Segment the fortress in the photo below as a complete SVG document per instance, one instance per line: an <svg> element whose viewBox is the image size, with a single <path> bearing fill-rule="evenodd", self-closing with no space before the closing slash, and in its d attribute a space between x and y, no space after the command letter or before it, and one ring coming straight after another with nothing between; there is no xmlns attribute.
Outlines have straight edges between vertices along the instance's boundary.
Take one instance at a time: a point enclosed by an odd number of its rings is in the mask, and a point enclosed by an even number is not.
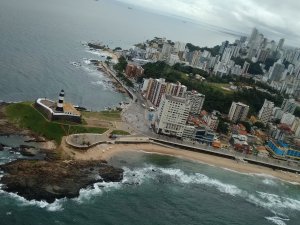
<svg viewBox="0 0 300 225"><path fill-rule="evenodd" d="M64 120L79 123L81 123L81 115L79 111L75 109L75 107L70 103L64 103L64 97L65 93L62 89L59 95L59 97L58 102L56 102L46 98L38 98L35 102L34 107L42 113L50 120Z"/></svg>

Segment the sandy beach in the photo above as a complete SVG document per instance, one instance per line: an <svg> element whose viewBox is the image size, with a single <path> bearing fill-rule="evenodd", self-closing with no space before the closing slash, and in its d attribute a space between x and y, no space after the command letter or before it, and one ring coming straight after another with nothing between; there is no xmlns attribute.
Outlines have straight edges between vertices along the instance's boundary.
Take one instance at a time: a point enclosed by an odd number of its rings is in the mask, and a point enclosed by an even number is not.
<svg viewBox="0 0 300 225"><path fill-rule="evenodd" d="M77 150L70 148L64 144L61 147L62 151L68 156L74 159L81 160L108 160L112 157L117 155L121 153L132 151L139 151L149 153L160 154L172 156L194 161L215 166L232 170L240 173L251 174L268 175L286 181L300 184L300 175L293 173L283 171L275 170L269 168L247 163L240 162L233 160L224 158L201 153L184 150L176 148L172 148L150 143L148 144L104 144L96 146L85 151Z"/></svg>

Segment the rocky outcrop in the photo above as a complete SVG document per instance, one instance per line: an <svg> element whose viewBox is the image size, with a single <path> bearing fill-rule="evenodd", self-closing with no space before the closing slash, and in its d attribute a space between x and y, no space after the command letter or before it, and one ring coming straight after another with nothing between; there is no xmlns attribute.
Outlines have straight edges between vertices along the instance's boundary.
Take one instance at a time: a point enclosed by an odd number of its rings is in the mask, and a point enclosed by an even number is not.
<svg viewBox="0 0 300 225"><path fill-rule="evenodd" d="M80 189L85 188L94 183L103 181L106 182L117 182L122 180L123 176L123 170L108 165L103 161L50 161L52 162L41 160L19 160L0 166L0 167L5 173L0 182L4 184L3 189L9 192L13 192L29 200L35 199L36 200L44 200L50 203L55 201L57 199L67 197L69 198L78 197Z"/></svg>

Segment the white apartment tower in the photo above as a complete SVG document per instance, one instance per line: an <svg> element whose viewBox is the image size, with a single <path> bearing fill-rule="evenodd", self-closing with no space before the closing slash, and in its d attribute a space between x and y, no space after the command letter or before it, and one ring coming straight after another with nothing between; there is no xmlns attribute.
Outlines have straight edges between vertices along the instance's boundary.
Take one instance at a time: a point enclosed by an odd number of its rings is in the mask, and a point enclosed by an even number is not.
<svg viewBox="0 0 300 225"><path fill-rule="evenodd" d="M260 111L259 112L258 118L259 118L261 122L265 125L269 122L270 118L271 118L274 107L274 103L265 99L264 103Z"/></svg>
<svg viewBox="0 0 300 225"><path fill-rule="evenodd" d="M295 110L296 110L297 104L294 99L284 99L283 103L282 104L281 108L283 111L284 112L288 112L292 114L294 114Z"/></svg>
<svg viewBox="0 0 300 225"><path fill-rule="evenodd" d="M230 120L235 123L239 121L241 121L245 120L249 111L249 106L244 104L240 102L232 102L232 103L228 116L229 120Z"/></svg>
<svg viewBox="0 0 300 225"><path fill-rule="evenodd" d="M204 103L205 97L205 95L201 94L196 91L189 91L187 92L186 93L186 99L190 101L191 102L191 106L190 113L192 114L199 115L202 109Z"/></svg>
<svg viewBox="0 0 300 225"><path fill-rule="evenodd" d="M187 101L185 98L177 97L166 94L163 98L159 106L157 118L155 124L156 129L155 127L157 133L161 133L173 136L182 137L186 124L188 118L191 105L190 101Z"/></svg>

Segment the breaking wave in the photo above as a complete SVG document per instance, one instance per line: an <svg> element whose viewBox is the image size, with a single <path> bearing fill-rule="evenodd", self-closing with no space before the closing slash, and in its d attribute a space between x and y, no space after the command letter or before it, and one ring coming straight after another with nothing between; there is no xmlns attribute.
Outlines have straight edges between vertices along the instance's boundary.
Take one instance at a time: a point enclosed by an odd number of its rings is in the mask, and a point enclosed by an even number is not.
<svg viewBox="0 0 300 225"><path fill-rule="evenodd" d="M246 190L241 189L235 185L223 182L217 179L211 178L203 174L199 173L188 174L180 169L170 168L162 168L154 166L149 166L141 168L131 169L124 167L124 179L120 182L107 182L96 183L90 187L81 189L78 197L73 199L72 200L80 204L87 202L97 196L101 196L104 192L108 192L112 190L117 190L129 185L139 186L148 181L160 182L203 185L214 188L216 190L234 197L238 197L242 198L250 203L268 210L276 215L272 217L264 217L268 220L279 225L285 224L285 221L289 219L278 215L286 210L300 211L300 201L298 200L269 193L261 192L258 191L253 193ZM15 194L5 192L5 194L17 200L22 205L35 205L41 208L44 208L49 211L58 211L63 210L63 203L66 199L57 200L53 203L50 204L44 201L34 201L36 200L29 201ZM0 190L0 194L4 194L4 191Z"/></svg>
<svg viewBox="0 0 300 225"><path fill-rule="evenodd" d="M277 225L286 225L285 221L289 221L289 219L287 218L282 218L278 216L273 216L275 217L265 217L267 220L272 222Z"/></svg>
<svg viewBox="0 0 300 225"><path fill-rule="evenodd" d="M61 199L57 200L57 198L53 203L49 203L45 201L30 200L26 200L25 198L14 193L11 193L0 190L0 194L3 194L10 198L15 200L19 206L34 206L45 209L48 211L54 212L55 211L62 211L63 209L63 202L66 201L66 198Z"/></svg>
<svg viewBox="0 0 300 225"><path fill-rule="evenodd" d="M141 184L145 181L150 179L154 180L158 179L162 176L169 176L170 179L166 182L178 182L184 184L198 184L207 186L212 187L221 192L228 194L232 196L240 197L251 203L269 210L275 213L279 213L285 209L297 211L300 211L300 201L298 200L269 193L261 192L257 192L251 193L245 190L243 190L232 184L224 183L219 180L211 178L205 175L200 173L188 174L179 169L165 168L161 168L150 166L149 167L132 170L124 167L124 178L122 183L127 184L137 185ZM269 184L266 185L276 185L275 181L269 180L264 182Z"/></svg>

